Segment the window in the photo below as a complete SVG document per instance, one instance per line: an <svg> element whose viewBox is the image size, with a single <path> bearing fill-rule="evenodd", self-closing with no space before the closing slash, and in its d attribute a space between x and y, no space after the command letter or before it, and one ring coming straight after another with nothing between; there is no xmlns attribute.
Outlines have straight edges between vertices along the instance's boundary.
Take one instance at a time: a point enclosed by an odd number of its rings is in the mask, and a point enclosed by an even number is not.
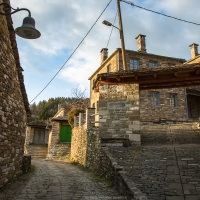
<svg viewBox="0 0 200 200"><path fill-rule="evenodd" d="M139 68L139 59L130 59L130 70L137 69Z"/></svg>
<svg viewBox="0 0 200 200"><path fill-rule="evenodd" d="M149 66L150 68L154 68L158 66L158 62L156 61L150 60L149 62Z"/></svg>
<svg viewBox="0 0 200 200"><path fill-rule="evenodd" d="M170 94L170 107L172 107L177 108L178 106L177 94Z"/></svg>
<svg viewBox="0 0 200 200"><path fill-rule="evenodd" d="M160 106L160 93L158 92L152 92L151 95L152 105L155 106Z"/></svg>
<svg viewBox="0 0 200 200"><path fill-rule="evenodd" d="M110 73L111 71L111 67L110 63L107 67L107 73Z"/></svg>

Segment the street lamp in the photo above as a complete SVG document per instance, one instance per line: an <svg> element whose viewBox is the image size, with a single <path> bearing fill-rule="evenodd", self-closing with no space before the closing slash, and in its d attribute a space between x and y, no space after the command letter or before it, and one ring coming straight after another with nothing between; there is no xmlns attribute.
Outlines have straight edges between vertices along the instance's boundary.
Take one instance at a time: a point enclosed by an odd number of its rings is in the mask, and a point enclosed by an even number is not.
<svg viewBox="0 0 200 200"><path fill-rule="evenodd" d="M28 12L28 17L26 17L24 18L22 26L15 29L16 34L21 37L27 39L36 39L40 37L41 35L41 34L35 27L35 21L31 16L31 11L25 8L18 9L20 8L15 9L11 7L8 3L0 3L0 6L4 6L4 13L0 12L1 15L11 15L17 12L24 10ZM11 13L10 9L13 10Z"/></svg>
<svg viewBox="0 0 200 200"><path fill-rule="evenodd" d="M111 23L106 20L105 19L102 23L107 26L112 26L119 30L120 32L120 29L119 28L115 26Z"/></svg>
<svg viewBox="0 0 200 200"><path fill-rule="evenodd" d="M119 28L115 26L111 23L105 20L102 22L103 24L108 26L112 26L118 29L120 34L120 38L122 51L122 55L123 67L124 70L127 70L126 60L125 51L125 46L124 39L123 28L121 14L120 3L119 1L121 0L116 0L118 9Z"/></svg>

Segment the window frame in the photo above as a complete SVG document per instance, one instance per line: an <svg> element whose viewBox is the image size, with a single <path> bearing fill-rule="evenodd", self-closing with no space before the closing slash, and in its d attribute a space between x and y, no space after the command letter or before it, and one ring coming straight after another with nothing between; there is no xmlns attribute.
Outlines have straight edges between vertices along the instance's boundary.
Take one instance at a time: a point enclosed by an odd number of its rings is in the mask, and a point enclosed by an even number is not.
<svg viewBox="0 0 200 200"><path fill-rule="evenodd" d="M177 93L170 93L169 96L169 103L170 107L175 108L179 107L178 106L178 97Z"/></svg>
<svg viewBox="0 0 200 200"><path fill-rule="evenodd" d="M139 63L139 59L137 58L130 58L129 70L134 70L139 69L140 64ZM132 61L133 61L133 62L132 63ZM136 62L136 63L135 64L135 62Z"/></svg>
<svg viewBox="0 0 200 200"><path fill-rule="evenodd" d="M149 66L150 68L154 68L158 67L158 61L154 60L149 60Z"/></svg>
<svg viewBox="0 0 200 200"><path fill-rule="evenodd" d="M151 93L151 102L152 106L157 107L161 106L160 105L160 93L161 92L153 91Z"/></svg>

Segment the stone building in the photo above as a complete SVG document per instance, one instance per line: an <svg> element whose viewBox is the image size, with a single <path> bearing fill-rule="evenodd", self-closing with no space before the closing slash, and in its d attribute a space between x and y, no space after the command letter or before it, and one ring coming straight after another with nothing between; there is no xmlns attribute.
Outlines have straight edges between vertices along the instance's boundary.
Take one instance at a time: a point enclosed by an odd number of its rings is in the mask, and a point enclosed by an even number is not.
<svg viewBox="0 0 200 200"><path fill-rule="evenodd" d="M47 154L47 147L48 143L49 133L51 129L51 124L46 122L40 121L32 121L34 122L27 123L26 129L25 146L25 151L24 149L25 154L27 154L31 155L32 158L46 158Z"/></svg>
<svg viewBox="0 0 200 200"><path fill-rule="evenodd" d="M51 120L52 129L51 130L49 134L48 145L48 153L47 158L50 159L65 157L68 158L70 154L71 144L71 134L72 130L71 127L68 122L67 109L61 106L59 106L58 109L58 111L55 115Z"/></svg>
<svg viewBox="0 0 200 200"><path fill-rule="evenodd" d="M0 70L0 187L1 187L14 177L15 177L21 173L22 161L22 157L24 152L25 130L25 126L27 115L30 115L29 105L23 79L23 70L20 64L15 34L12 24L12 20L10 16L4 16L0 15L0 61L1 65ZM0 0L0 3L4 2L9 3L9 0Z"/></svg>
<svg viewBox="0 0 200 200"><path fill-rule="evenodd" d="M90 106L96 108L96 125L98 125L101 133L108 137L127 137L131 138L135 141L140 141L140 127L145 128L157 124L164 124L162 123L172 124L198 121L200 114L200 97L199 69L199 59L197 45L195 44L190 45L192 58L188 63L183 59L169 57L151 54L147 53L144 35L140 35L136 38L138 43L138 51L126 50L127 71L123 70L121 49L117 49L108 58L108 49L101 49L101 65L92 75L89 79L90 81L90 89L91 99Z"/></svg>

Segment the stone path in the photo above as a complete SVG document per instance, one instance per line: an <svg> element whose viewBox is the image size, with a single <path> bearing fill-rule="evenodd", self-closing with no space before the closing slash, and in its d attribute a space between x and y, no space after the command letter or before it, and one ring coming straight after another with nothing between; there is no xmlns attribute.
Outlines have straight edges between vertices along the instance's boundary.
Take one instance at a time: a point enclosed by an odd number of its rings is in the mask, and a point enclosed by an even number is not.
<svg viewBox="0 0 200 200"><path fill-rule="evenodd" d="M104 182L97 182L88 172L84 171L78 167L69 163L59 162L53 161L37 160L33 160L32 163L36 168L35 173L31 177L29 181L24 184L23 188L20 184L14 183L11 188L7 189L2 193L0 193L0 200L33 200L37 199L48 200L71 200L69 199L78 200L122 200L127 199L119 195L117 191L110 187Z"/></svg>
<svg viewBox="0 0 200 200"><path fill-rule="evenodd" d="M123 166L125 173L127 177L127 182L133 183L137 188L147 195L148 200L200 200L200 145L194 144L186 144L182 145L163 145L155 146L155 145L132 147L124 148L126 147L107 147L109 151L110 157L121 166Z"/></svg>

